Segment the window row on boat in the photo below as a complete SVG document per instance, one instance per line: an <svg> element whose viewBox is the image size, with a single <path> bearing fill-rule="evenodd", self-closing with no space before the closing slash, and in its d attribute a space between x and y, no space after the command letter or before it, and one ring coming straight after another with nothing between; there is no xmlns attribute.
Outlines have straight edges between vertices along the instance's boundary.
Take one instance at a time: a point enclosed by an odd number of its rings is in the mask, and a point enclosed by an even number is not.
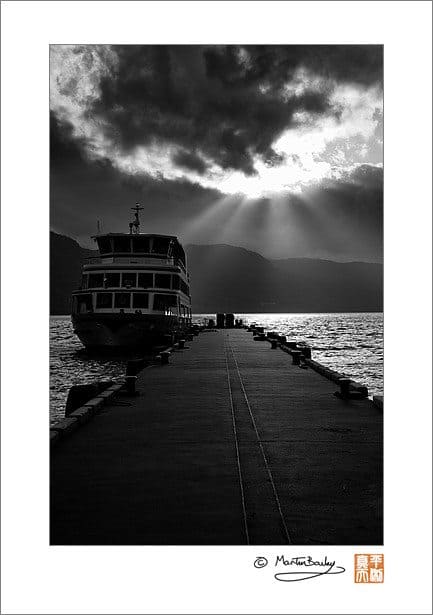
<svg viewBox="0 0 433 615"><path fill-rule="evenodd" d="M191 313L190 307L182 304L179 296L175 294L169 294L134 292L98 292L94 293L81 293L73 295L73 313L88 313L97 310L148 310L160 312L176 314L185 317L190 317Z"/></svg>
<svg viewBox="0 0 433 615"><path fill-rule="evenodd" d="M130 235L110 236L104 236L96 237L100 255L117 254L129 254L156 255L174 258L180 260L185 266L185 253L182 247L176 239L168 237Z"/></svg>
<svg viewBox="0 0 433 615"><path fill-rule="evenodd" d="M181 290L184 294L189 295L189 285L177 274L155 273L119 272L106 272L102 273L90 273L82 275L81 289L94 288L156 288L177 290Z"/></svg>

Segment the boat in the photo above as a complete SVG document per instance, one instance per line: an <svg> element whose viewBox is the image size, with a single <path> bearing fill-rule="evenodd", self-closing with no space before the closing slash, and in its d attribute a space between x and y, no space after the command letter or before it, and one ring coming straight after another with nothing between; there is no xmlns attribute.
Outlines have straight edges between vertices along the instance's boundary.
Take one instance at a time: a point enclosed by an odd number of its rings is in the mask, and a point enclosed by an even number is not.
<svg viewBox="0 0 433 615"><path fill-rule="evenodd" d="M87 349L98 351L110 350L125 351L131 349L150 347L163 343L171 343L191 326L192 314L189 279L185 251L176 236L141 233L139 213L143 209L138 203L132 209L134 213L133 221L129 223L129 233L99 233L91 237L97 242L99 256L86 259L82 268L81 286L72 295L72 322L75 333Z"/></svg>

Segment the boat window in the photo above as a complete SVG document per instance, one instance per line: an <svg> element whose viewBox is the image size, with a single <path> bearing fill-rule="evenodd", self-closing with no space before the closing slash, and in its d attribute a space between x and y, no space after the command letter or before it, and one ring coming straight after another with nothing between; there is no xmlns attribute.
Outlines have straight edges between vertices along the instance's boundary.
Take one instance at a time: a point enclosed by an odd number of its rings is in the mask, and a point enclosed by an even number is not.
<svg viewBox="0 0 433 615"><path fill-rule="evenodd" d="M103 287L104 278L104 274L100 273L96 273L98 274L89 274L89 278L88 285L89 288L96 288Z"/></svg>
<svg viewBox="0 0 433 615"><path fill-rule="evenodd" d="M182 292L187 295L189 296L189 287L182 279L180 282L180 287Z"/></svg>
<svg viewBox="0 0 433 615"><path fill-rule="evenodd" d="M97 242L100 254L104 254L111 253L112 251L111 242L110 238L106 237L99 237L101 238L97 238Z"/></svg>
<svg viewBox="0 0 433 615"><path fill-rule="evenodd" d="M81 283L81 287L82 289L86 289L88 286L88 276L87 274L83 274L82 276Z"/></svg>
<svg viewBox="0 0 433 615"><path fill-rule="evenodd" d="M129 253L131 248L130 243L130 237L128 236L126 237L114 237L113 240L113 251L117 253Z"/></svg>
<svg viewBox="0 0 433 615"><path fill-rule="evenodd" d="M138 286L144 288L152 288L153 286L153 274L151 273L139 273L138 276Z"/></svg>
<svg viewBox="0 0 433 615"><path fill-rule="evenodd" d="M116 287L120 287L120 273L106 273L105 275L104 284L105 288Z"/></svg>
<svg viewBox="0 0 433 615"><path fill-rule="evenodd" d="M155 274L155 287L158 288L170 288L170 278L171 278L170 274Z"/></svg>
<svg viewBox="0 0 433 615"><path fill-rule="evenodd" d="M97 293L96 298L96 308L112 308L112 293L106 293L102 292L104 293Z"/></svg>
<svg viewBox="0 0 433 615"><path fill-rule="evenodd" d="M152 248L153 253L167 255L170 239L166 238L154 237L153 240L153 250Z"/></svg>
<svg viewBox="0 0 433 615"><path fill-rule="evenodd" d="M122 286L125 287L135 287L136 285L136 278L137 274L135 273L122 273Z"/></svg>
<svg viewBox="0 0 433 615"><path fill-rule="evenodd" d="M133 296L133 308L148 308L149 300L149 295L146 293L134 293Z"/></svg>
<svg viewBox="0 0 433 615"><path fill-rule="evenodd" d="M154 294L154 300L153 309L159 311L164 311L169 308L177 306L177 295L161 294Z"/></svg>
<svg viewBox="0 0 433 615"><path fill-rule="evenodd" d="M77 313L81 313L93 310L92 309L92 295L90 294L83 294L81 295L76 295L77 307Z"/></svg>
<svg viewBox="0 0 433 615"><path fill-rule="evenodd" d="M115 296L115 302L114 304L116 308L129 308L130 306L130 293L116 293Z"/></svg>
<svg viewBox="0 0 433 615"><path fill-rule="evenodd" d="M148 237L134 237L132 240L133 252L136 253L149 253L150 249L150 242Z"/></svg>
<svg viewBox="0 0 433 615"><path fill-rule="evenodd" d="M172 288L176 290L179 290L180 286L180 276L178 275L173 275L172 278Z"/></svg>

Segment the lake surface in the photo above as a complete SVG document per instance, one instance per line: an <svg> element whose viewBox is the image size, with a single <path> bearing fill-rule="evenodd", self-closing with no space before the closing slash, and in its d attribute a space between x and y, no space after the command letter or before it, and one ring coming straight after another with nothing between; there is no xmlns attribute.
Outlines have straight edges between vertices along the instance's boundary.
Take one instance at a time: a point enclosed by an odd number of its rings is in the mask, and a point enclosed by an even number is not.
<svg viewBox="0 0 433 615"><path fill-rule="evenodd" d="M299 314L285 314L236 314L236 318L241 318L246 322L254 322L282 334L295 341L304 340L312 349L312 358L335 370L345 374L368 386L370 396L374 394L383 394L383 313ZM52 423L64 417L64 409L69 388L75 384L89 383L99 379L122 380L125 374L126 362L124 358L97 358L88 356L81 343L74 334L69 316L53 316L50 320L50 418ZM193 316L196 322L204 322L208 318L215 318L215 314L201 314Z"/></svg>

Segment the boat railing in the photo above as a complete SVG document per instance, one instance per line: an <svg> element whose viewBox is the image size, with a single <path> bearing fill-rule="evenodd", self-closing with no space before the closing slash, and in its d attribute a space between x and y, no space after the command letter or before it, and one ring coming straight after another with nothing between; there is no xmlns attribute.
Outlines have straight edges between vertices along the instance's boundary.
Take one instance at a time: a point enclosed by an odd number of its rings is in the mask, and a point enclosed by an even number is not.
<svg viewBox="0 0 433 615"><path fill-rule="evenodd" d="M111 256L104 257L98 256L100 257L89 257L84 259L84 265L95 264L107 265L112 264L122 264L129 265L133 264L142 265L155 265L176 266L180 266L185 272L186 270L182 261L173 257L157 257L123 256L119 257Z"/></svg>

